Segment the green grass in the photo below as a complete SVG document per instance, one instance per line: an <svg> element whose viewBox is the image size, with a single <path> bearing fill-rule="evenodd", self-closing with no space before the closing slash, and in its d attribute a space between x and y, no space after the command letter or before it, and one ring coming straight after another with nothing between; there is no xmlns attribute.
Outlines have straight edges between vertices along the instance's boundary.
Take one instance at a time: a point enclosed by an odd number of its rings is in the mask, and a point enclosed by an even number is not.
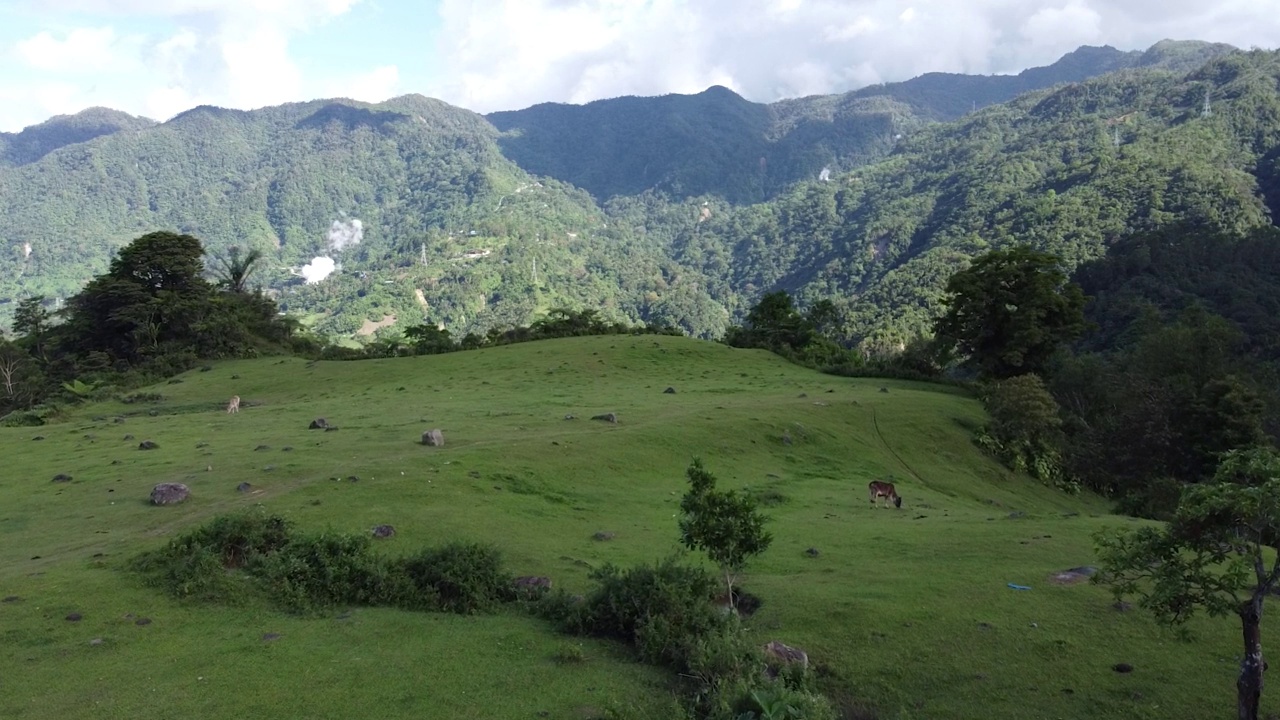
<svg viewBox="0 0 1280 720"><path fill-rule="evenodd" d="M257 604L232 607L180 604L121 569L126 560L219 513L261 504L306 528L361 531L386 522L398 531L378 549L401 554L457 539L491 542L501 548L513 574L551 575L557 587L583 590L591 567L656 560L677 549L676 512L689 460L699 455L724 488L748 487L768 498L775 542L740 581L765 604L748 622L753 636L806 648L828 687L878 709L880 718L1204 718L1232 716L1239 628L1231 620L1195 622L1192 643L1177 640L1139 611L1117 612L1100 587L1051 585L1052 572L1095 562L1090 533L1106 524L1127 524L1097 498L1065 496L1003 469L973 448L968 430L981 421L981 406L956 391L906 382L826 377L768 355L679 338L618 336L530 343L441 356L341 363L283 359L229 362L144 390L165 396L158 402L85 405L57 426L0 429L0 445L9 461L0 481L0 596L18 595L21 602L0 603L0 718L328 717L460 718L586 717L616 701L660 716L670 678L634 661L619 646L559 636L541 621L510 612L479 618L355 608L349 617L295 618ZM871 509L865 495L868 479L891 474L905 499L903 509ZM179 507L155 508L145 502L151 487L162 480L188 483L194 497ZM422 430L439 427L447 438L442 449L419 445ZM341 428L336 433L306 430L316 416ZM583 662L563 662L565 648L581 642ZM242 396L241 414L222 412L231 394ZM616 411L617 426L587 418ZM68 485L49 482L57 472L74 476ZM1114 673L1117 662L1133 663L1133 674ZM597 530L617 533L612 541L593 540ZM136 449L145 438L159 443L157 450Z"/></svg>

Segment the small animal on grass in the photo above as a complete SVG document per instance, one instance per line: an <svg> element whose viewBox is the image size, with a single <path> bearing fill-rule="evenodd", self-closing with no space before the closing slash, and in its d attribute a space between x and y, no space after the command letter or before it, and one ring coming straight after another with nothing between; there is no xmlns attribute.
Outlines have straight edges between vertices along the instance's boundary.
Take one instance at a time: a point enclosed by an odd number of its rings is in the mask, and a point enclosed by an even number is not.
<svg viewBox="0 0 1280 720"><path fill-rule="evenodd" d="M237 395L231 397L227 407L227 413L238 413L240 406L240 397Z"/></svg>
<svg viewBox="0 0 1280 720"><path fill-rule="evenodd" d="M897 493L895 487L892 483L879 481L871 481L868 486L870 503L875 506L878 499L885 498L885 508L888 502L892 501L896 507L901 508L902 498Z"/></svg>

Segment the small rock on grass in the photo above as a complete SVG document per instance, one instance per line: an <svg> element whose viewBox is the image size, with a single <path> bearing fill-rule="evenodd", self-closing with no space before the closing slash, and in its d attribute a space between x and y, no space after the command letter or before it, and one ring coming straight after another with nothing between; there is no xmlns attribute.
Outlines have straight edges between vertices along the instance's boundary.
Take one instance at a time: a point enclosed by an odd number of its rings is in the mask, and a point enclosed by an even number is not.
<svg viewBox="0 0 1280 720"><path fill-rule="evenodd" d="M80 621L83 617L81 613L77 612L73 612L68 614L65 618L68 621L72 622L76 622Z"/></svg>

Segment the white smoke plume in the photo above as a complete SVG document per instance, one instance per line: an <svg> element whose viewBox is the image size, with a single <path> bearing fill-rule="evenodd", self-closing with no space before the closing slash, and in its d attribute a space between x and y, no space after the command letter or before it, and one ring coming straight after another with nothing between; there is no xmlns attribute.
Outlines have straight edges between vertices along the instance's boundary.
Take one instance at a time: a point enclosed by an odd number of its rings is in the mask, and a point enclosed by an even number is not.
<svg viewBox="0 0 1280 720"><path fill-rule="evenodd" d="M309 264L302 267L301 274L304 277L306 284L317 284L334 272L335 268L335 264L334 260L326 256L315 257Z"/></svg>
<svg viewBox="0 0 1280 720"><path fill-rule="evenodd" d="M361 220L355 218L348 220L335 220L332 224L327 235L328 246L331 251L336 253L342 251L346 248L360 243L363 237L363 224Z"/></svg>

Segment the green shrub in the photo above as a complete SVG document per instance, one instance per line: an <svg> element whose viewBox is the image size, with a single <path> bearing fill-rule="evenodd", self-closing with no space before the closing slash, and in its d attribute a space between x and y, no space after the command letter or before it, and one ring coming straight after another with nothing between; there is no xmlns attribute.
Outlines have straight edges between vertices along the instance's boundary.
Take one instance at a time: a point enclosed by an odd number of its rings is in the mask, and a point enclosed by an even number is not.
<svg viewBox="0 0 1280 720"><path fill-rule="evenodd" d="M728 619L714 608L711 602L718 587L718 579L704 569L683 565L673 556L654 566L642 565L625 570L609 564L593 572L591 577L598 585L582 601L575 601L560 593L549 595L538 606L542 614L557 622L564 630L576 634L613 638L634 645L644 661L672 666L683 673L689 669L698 641L726 625Z"/></svg>
<svg viewBox="0 0 1280 720"><path fill-rule="evenodd" d="M401 567L408 581L421 593L433 594L439 609L462 614L490 612L501 602L514 599L513 579L503 568L499 551L494 547L480 544L455 542L437 549L431 549L401 561Z"/></svg>
<svg viewBox="0 0 1280 720"><path fill-rule="evenodd" d="M396 582L390 563L372 553L370 537L364 535L328 533L293 539L277 552L257 557L252 571L262 579L272 598L291 611L305 613L320 610L342 604L365 605L406 605L408 584Z"/></svg>
<svg viewBox="0 0 1280 720"><path fill-rule="evenodd" d="M44 425L45 421L38 412L23 410L18 410L9 413L0 418L0 426L7 427L32 427Z"/></svg>
<svg viewBox="0 0 1280 720"><path fill-rule="evenodd" d="M585 655L583 647L580 643L567 644L567 643L560 646L555 652L551 658L556 662L562 664L578 664L585 661Z"/></svg>
<svg viewBox="0 0 1280 720"><path fill-rule="evenodd" d="M142 554L134 561L133 568L149 576L149 582L165 589L177 597L214 602L234 602L247 590L245 581L229 572L277 551L289 542L289 524L283 517L257 512L243 514L219 516L200 528L172 540L162 549Z"/></svg>

